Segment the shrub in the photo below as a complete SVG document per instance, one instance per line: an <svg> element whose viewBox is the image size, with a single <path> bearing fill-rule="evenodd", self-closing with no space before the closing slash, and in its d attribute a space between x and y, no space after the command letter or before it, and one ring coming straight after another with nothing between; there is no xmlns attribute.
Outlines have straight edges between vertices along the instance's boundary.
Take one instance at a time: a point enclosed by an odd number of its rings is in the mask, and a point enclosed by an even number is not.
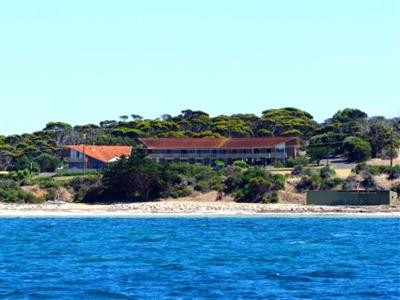
<svg viewBox="0 0 400 300"><path fill-rule="evenodd" d="M208 192L212 190L221 190L221 175L219 171L214 170L209 166L204 165L200 164L180 163L173 163L166 166L164 174L165 180L169 186L191 186L191 189L202 192Z"/></svg>
<svg viewBox="0 0 400 300"><path fill-rule="evenodd" d="M356 165L353 171L357 174L360 174L365 171L370 173L373 175L379 175L383 173L387 173L389 169L389 167L381 165L369 165L364 162L363 162Z"/></svg>
<svg viewBox="0 0 400 300"><path fill-rule="evenodd" d="M333 169L327 167L323 167L325 168L320 169L318 173L314 171L309 175L304 176L296 186L296 189L301 192L308 190L328 190L332 189L336 187L342 183L341 179L336 177L332 178L335 173Z"/></svg>
<svg viewBox="0 0 400 300"><path fill-rule="evenodd" d="M397 166L392 167L392 169L390 169L389 174L389 179L393 180L394 179L400 178L400 165L395 165Z"/></svg>
<svg viewBox="0 0 400 300"><path fill-rule="evenodd" d="M61 184L60 182L56 181L52 178L35 178L28 183L33 184L37 184L42 188L47 189L54 188L58 188Z"/></svg>
<svg viewBox="0 0 400 300"><path fill-rule="evenodd" d="M337 177L323 181L321 188L323 190L330 190L342 184L343 182L343 180Z"/></svg>
<svg viewBox="0 0 400 300"><path fill-rule="evenodd" d="M309 163L310 161L308 157L304 156L299 156L292 158L288 159L287 164L288 167L294 167L299 166L306 167Z"/></svg>
<svg viewBox="0 0 400 300"><path fill-rule="evenodd" d="M25 169L21 170L20 170L13 172L11 172L9 176L10 176L11 179L19 183L20 184L26 184L30 178L30 174L29 170Z"/></svg>
<svg viewBox="0 0 400 300"><path fill-rule="evenodd" d="M266 200L266 195L271 189L271 182L265 178L261 177L250 178L250 179L241 190L240 188L235 195L235 200L239 202L261 202Z"/></svg>
<svg viewBox="0 0 400 300"><path fill-rule="evenodd" d="M235 166L243 169L248 168L248 166L246 162L242 160L236 160L238 161L234 161L233 165Z"/></svg>
<svg viewBox="0 0 400 300"><path fill-rule="evenodd" d="M173 186L168 192L168 196L170 196L173 198L177 198L189 196L193 193L192 192L189 187L185 186Z"/></svg>
<svg viewBox="0 0 400 300"><path fill-rule="evenodd" d="M17 182L13 181L15 180L7 179L1 179L0 182L0 189L9 188L17 188L18 186Z"/></svg>
<svg viewBox="0 0 400 300"><path fill-rule="evenodd" d="M29 158L26 156L20 156L22 157L15 158L12 164L13 165L12 169L15 171L26 169L30 170L33 172L38 172L40 171L40 167L38 163L30 158Z"/></svg>
<svg viewBox="0 0 400 300"><path fill-rule="evenodd" d="M376 183L372 175L373 174L368 173L364 173L363 176L363 181L362 179L361 184L366 190L371 189L376 189Z"/></svg>
<svg viewBox="0 0 400 300"><path fill-rule="evenodd" d="M159 198L167 189L167 185L164 179L163 173L163 169L161 166L149 159L144 157L141 153L135 152L128 158L123 157L107 166L103 173L102 184L104 188L104 192L111 195L118 196L126 200L135 201L146 201Z"/></svg>
<svg viewBox="0 0 400 300"><path fill-rule="evenodd" d="M400 183L398 183L398 184L392 187L391 190L397 193L399 197L400 195Z"/></svg>
<svg viewBox="0 0 400 300"><path fill-rule="evenodd" d="M26 192L21 189L17 187L7 187L3 188L0 188L0 201L4 202L13 203L40 203L44 201L45 199L41 197L37 197L30 193Z"/></svg>
<svg viewBox="0 0 400 300"><path fill-rule="evenodd" d="M313 176L304 176L299 182L296 186L296 188L298 191L315 190L319 189L321 186L323 181L320 176L316 175L311 175Z"/></svg>
<svg viewBox="0 0 400 300"><path fill-rule="evenodd" d="M277 161L273 164L274 168L284 168L284 165L282 161L279 160Z"/></svg>
<svg viewBox="0 0 400 300"><path fill-rule="evenodd" d="M343 190L347 190L347 191L351 190L355 190L359 189L360 183L357 178L356 176L350 176L346 178L343 183Z"/></svg>
<svg viewBox="0 0 400 300"><path fill-rule="evenodd" d="M345 139L342 146L345 154L349 160L354 161L364 161L370 158L371 156L371 146L369 142L363 139L358 137L350 136Z"/></svg>
<svg viewBox="0 0 400 300"><path fill-rule="evenodd" d="M304 167L301 165L296 165L293 169L291 173L292 175L297 176L304 175Z"/></svg>
<svg viewBox="0 0 400 300"><path fill-rule="evenodd" d="M233 194L236 201L241 202L267 202L274 197L271 197L272 193L284 188L285 182L285 177L282 175L272 175L264 169L255 167L250 167L244 171L234 172L226 177L223 189L226 194Z"/></svg>
<svg viewBox="0 0 400 300"><path fill-rule="evenodd" d="M68 186L72 188L75 192L74 199L75 202L87 202L85 201L87 198L91 191L92 193L91 198L95 197L94 196L93 190L100 187L100 180L99 176L95 175L89 175L91 176L86 176L76 177L71 180L68 182Z"/></svg>
<svg viewBox="0 0 400 300"><path fill-rule="evenodd" d="M357 164L353 171L358 174L362 174L362 173L366 172L374 176L382 174L387 174L389 179L393 180L394 179L400 178L400 165L396 165L391 168L389 167L391 166L377 165L369 165L365 163L359 163L361 164Z"/></svg>
<svg viewBox="0 0 400 300"><path fill-rule="evenodd" d="M52 155L44 153L37 157L35 160L38 164L41 172L54 172L58 166L59 167L61 165L61 161L56 157Z"/></svg>
<svg viewBox="0 0 400 300"><path fill-rule="evenodd" d="M320 169L319 174L320 172L320 177L323 179L329 179L336 174L335 170L329 167L324 167Z"/></svg>

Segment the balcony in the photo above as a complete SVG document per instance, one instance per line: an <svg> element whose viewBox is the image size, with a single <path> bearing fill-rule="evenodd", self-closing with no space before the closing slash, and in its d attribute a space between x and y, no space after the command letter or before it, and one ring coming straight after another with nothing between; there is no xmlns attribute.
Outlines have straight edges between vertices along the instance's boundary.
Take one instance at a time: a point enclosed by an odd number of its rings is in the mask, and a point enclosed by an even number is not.
<svg viewBox="0 0 400 300"><path fill-rule="evenodd" d="M65 157L64 160L64 162L69 163L86 163L88 162L88 158L82 159L84 158L77 158L69 157Z"/></svg>
<svg viewBox="0 0 400 300"><path fill-rule="evenodd" d="M274 158L279 159L283 159L287 157L286 153L213 153L156 153L152 153L147 156L153 159L213 159L217 160L238 159L236 160L243 159L269 159Z"/></svg>

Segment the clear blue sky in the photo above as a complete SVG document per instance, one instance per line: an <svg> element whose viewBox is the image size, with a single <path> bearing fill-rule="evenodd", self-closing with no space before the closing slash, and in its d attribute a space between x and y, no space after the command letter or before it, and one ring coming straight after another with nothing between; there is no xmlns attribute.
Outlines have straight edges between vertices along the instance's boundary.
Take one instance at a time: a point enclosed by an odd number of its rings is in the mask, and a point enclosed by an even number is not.
<svg viewBox="0 0 400 300"><path fill-rule="evenodd" d="M116 119L123 114L140 114L148 118L157 117L164 113L176 114L187 108L204 110L212 115L244 112L260 114L263 109L292 106L309 111L319 122L329 117L337 110L346 107L357 107L372 115L396 116L400 106L400 0L209 0L190 1L74 0L57 1L49 0L12 0L0 2L0 101L1 105L0 134L22 133L42 129L47 121L64 121L73 124L95 123L105 119Z"/></svg>

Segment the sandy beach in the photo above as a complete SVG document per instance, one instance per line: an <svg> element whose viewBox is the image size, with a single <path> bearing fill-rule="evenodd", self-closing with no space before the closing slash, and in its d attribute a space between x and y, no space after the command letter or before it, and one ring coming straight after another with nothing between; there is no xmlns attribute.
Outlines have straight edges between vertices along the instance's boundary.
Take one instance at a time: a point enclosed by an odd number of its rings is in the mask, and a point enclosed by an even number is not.
<svg viewBox="0 0 400 300"><path fill-rule="evenodd" d="M55 203L33 204L0 204L0 217L67 217L71 216L84 217L100 217L159 216L216 216L220 215L233 216L245 216L280 215L295 216L318 215L344 215L367 216L377 216L400 217L400 206L391 207L387 206L309 206L298 204L259 204L224 202L170 201L172 200L165 201L136 203L121 203L105 205L92 205L77 203Z"/></svg>

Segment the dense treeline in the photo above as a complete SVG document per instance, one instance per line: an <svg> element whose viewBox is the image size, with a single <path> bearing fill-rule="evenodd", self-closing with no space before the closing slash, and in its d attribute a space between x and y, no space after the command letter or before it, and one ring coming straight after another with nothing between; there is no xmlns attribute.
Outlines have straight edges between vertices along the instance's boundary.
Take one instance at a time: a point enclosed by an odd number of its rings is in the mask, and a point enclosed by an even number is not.
<svg viewBox="0 0 400 300"><path fill-rule="evenodd" d="M357 165L349 176L345 178L338 177L334 169L327 167L309 167L307 159L297 158L290 161L293 166L292 173L284 175L275 169L247 165L244 161L237 161L230 165L224 165L223 161L212 167L208 165L184 163L173 163L166 165L160 165L142 156L142 151L134 151L130 158L124 157L108 165L102 172L85 175L56 177L41 177L33 176L26 170L12 172L6 177L0 178L0 201L10 202L38 203L47 200L56 200L93 203L104 203L148 201L170 198L178 198L192 196L197 193L206 193L214 191L214 199L219 200L229 197L238 202L274 203L282 200L281 196L288 197L293 197L293 193L302 194L307 191L314 190L380 190L389 188L400 193L400 165L392 167L386 166L369 165L362 163ZM390 187L381 184L384 178L391 181ZM36 190L35 194L30 193Z"/></svg>
<svg viewBox="0 0 400 300"><path fill-rule="evenodd" d="M229 195L239 202L259 202L266 203L279 201L277 192L285 188L285 176L269 173L265 168L248 166L245 162L239 161L230 166L226 166L220 163L218 167L212 167L208 165L184 163L173 163L162 166L143 156L140 151L134 151L129 158L124 157L106 167L101 176L97 177L77 177L68 184L76 191L75 201L82 202L97 202L146 201L164 198L177 198L189 196L196 192L206 193L212 191L216 191L219 198Z"/></svg>
<svg viewBox="0 0 400 300"><path fill-rule="evenodd" d="M250 114L235 114L230 116L222 115L211 118L206 112L189 110L185 110L177 116L163 115L157 119L144 119L138 114L120 116L120 120L110 120L102 121L99 125L91 124L73 127L67 123L59 122L49 122L43 130L29 134L4 136L0 136L0 170L11 170L30 169L34 171L52 171L60 164L65 144L81 144L112 145L116 144L135 145L134 137L193 137L197 138L214 137L259 137L285 135L291 136L300 135L303 147L312 161L318 162L322 159L334 155L343 155L354 161L362 161L371 157L387 158L391 156L397 156L395 149L399 147L400 125L400 118L388 119L381 117L368 117L367 114L357 109L346 109L339 111L321 125L315 122L312 115L304 111L293 108L263 110L261 116Z"/></svg>

